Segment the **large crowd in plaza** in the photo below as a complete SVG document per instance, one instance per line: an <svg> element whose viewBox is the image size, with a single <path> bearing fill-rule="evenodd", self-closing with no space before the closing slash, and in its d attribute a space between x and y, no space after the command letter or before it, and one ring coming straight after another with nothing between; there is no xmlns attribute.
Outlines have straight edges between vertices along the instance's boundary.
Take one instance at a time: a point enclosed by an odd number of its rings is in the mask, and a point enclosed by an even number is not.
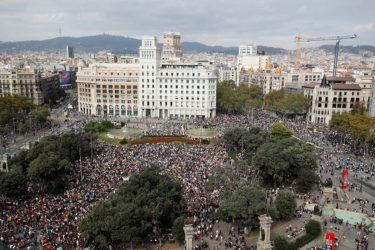
<svg viewBox="0 0 375 250"><path fill-rule="evenodd" d="M219 205L219 189L207 194L204 188L208 177L212 175L217 167L232 167L232 161L227 154L224 145L207 146L201 145L169 144L154 144L136 145L124 147L102 142L97 142L94 156L83 159L82 164L76 163L69 178L69 185L66 192L60 196L54 196L35 193L31 189L29 198L5 199L0 215L0 240L13 249L34 249L38 243L46 249L56 249L61 246L63 249L82 248L87 245L85 237L79 233L80 222L97 201L105 199L132 175L141 169L153 165L158 167L161 172L179 180L184 188L184 196L188 205L188 211L192 216L194 224L196 240L202 237L210 238L232 248L243 246L245 243L235 230L225 237L217 227L218 222L209 219L209 213ZM267 130L276 122L282 122L291 130L297 138L316 145L320 160L320 172L321 178L333 171L332 167L348 167L360 177L373 179L374 165L368 162L366 157L357 157L349 160L345 157L350 151L338 146L339 142L334 140L337 136L332 134L327 127L311 124L301 121L282 120L278 117L259 112L253 116L235 115L221 115L213 119L207 120L174 121L160 126L147 125L143 134L156 136L165 135L179 135L185 133L185 129L190 128L206 127L215 129L220 137L227 128L256 126ZM358 201L363 203L361 212L366 212L370 216L374 216L375 206L367 201ZM323 150L329 143L327 138L331 138L331 142L335 145L327 150ZM83 171L83 180L80 180L80 165ZM304 200L317 199L307 195ZM353 185L351 190L356 189ZM78 125L83 126L84 122Z"/></svg>

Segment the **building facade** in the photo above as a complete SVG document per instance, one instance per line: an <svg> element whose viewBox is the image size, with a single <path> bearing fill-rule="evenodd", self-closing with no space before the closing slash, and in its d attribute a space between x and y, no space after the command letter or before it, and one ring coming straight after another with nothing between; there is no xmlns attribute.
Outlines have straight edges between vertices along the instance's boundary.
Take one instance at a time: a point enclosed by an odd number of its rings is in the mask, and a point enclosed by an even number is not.
<svg viewBox="0 0 375 250"><path fill-rule="evenodd" d="M310 107L308 112L307 121L315 123L328 124L333 114L338 113L349 112L352 108L354 104L359 104L363 98L363 90L360 85L354 83L354 79L350 80L345 78L335 77L336 79L323 77L323 78L320 84L316 83L311 83L303 86L304 93L305 97L309 99L310 103Z"/></svg>
<svg viewBox="0 0 375 250"><path fill-rule="evenodd" d="M237 78L237 70L235 67L231 67L223 66L218 68L218 82L229 81L231 81L236 82Z"/></svg>
<svg viewBox="0 0 375 250"><path fill-rule="evenodd" d="M66 58L69 59L74 59L74 51L73 47L69 46L66 46Z"/></svg>
<svg viewBox="0 0 375 250"><path fill-rule="evenodd" d="M165 32L163 36L163 43L162 56L161 58L163 62L178 60L182 57L181 47L180 40L181 42L181 37L180 33L176 32Z"/></svg>
<svg viewBox="0 0 375 250"><path fill-rule="evenodd" d="M157 37L143 37L140 49L140 73L139 96L140 103L139 116L144 117L171 118L184 118L199 117L208 118L216 116L216 93L217 75L213 69L198 63L191 63L189 64L171 60L162 63L161 54L170 55L170 50L166 53L162 53L157 46ZM178 56L176 53L173 55Z"/></svg>
<svg viewBox="0 0 375 250"><path fill-rule="evenodd" d="M155 96L156 100L154 108L156 117L163 118L194 118L198 117L203 118L212 118L216 116L216 94L217 76L214 70L198 64L163 64L160 68L157 77L157 93ZM143 100L143 95L141 99Z"/></svg>
<svg viewBox="0 0 375 250"><path fill-rule="evenodd" d="M257 46L253 45L240 45L239 48L239 54L238 56L242 58L242 57L249 56L256 56L257 54Z"/></svg>
<svg viewBox="0 0 375 250"><path fill-rule="evenodd" d="M157 45L157 37L143 37L139 52L139 58L122 60L123 63L112 63L94 64L85 68L81 68L77 74L78 98L79 111L85 114L105 116L166 118L193 118L198 117L211 118L216 116L216 95L217 75L216 71L212 66L197 62L193 63L184 63L173 60L162 63L161 52Z"/></svg>
<svg viewBox="0 0 375 250"><path fill-rule="evenodd" d="M292 72L287 74L286 82L286 86L287 88L300 89L303 87L301 86L311 83L320 83L322 79L323 75L323 72L311 72L307 71L309 72Z"/></svg>
<svg viewBox="0 0 375 250"><path fill-rule="evenodd" d="M0 70L0 97L15 95L25 96L29 101L36 105L40 105L44 104L44 100L46 95L54 88L59 88L60 78L58 74L50 74L44 75L39 72L35 69L28 69L22 68L24 69Z"/></svg>
<svg viewBox="0 0 375 250"><path fill-rule="evenodd" d="M139 74L139 65L136 59L132 60L128 60L128 63L115 63L111 64L107 63L93 64L85 68L81 68L77 74L78 107L80 112L88 115L109 116L134 117L138 117L138 96Z"/></svg>
<svg viewBox="0 0 375 250"><path fill-rule="evenodd" d="M372 88L370 101L369 106L369 115L371 116L375 116L375 63L374 65L371 72L372 80Z"/></svg>
<svg viewBox="0 0 375 250"><path fill-rule="evenodd" d="M139 50L140 58L139 57L140 66L140 70L139 95L140 104L139 117L157 117L158 113L156 100L157 90L156 80L157 72L161 62L161 52L157 45L157 37L153 36L154 37L143 37L141 46Z"/></svg>
<svg viewBox="0 0 375 250"><path fill-rule="evenodd" d="M253 45L243 45L239 46L239 51L237 61L237 76L236 83L237 85L242 83L245 84L249 84L249 82L246 82L247 77L249 77L245 75L256 71L260 69L264 69L266 67L268 60L269 62L269 57L267 56L262 55L258 55L257 51L257 47Z"/></svg>

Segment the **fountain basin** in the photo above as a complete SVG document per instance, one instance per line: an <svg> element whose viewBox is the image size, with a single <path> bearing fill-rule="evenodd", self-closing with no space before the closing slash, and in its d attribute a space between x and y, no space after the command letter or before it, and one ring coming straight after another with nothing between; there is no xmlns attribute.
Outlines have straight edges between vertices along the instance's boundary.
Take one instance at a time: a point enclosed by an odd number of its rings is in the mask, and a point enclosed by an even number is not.
<svg viewBox="0 0 375 250"><path fill-rule="evenodd" d="M186 130L186 135L187 135L192 138L206 139L210 139L215 137L217 136L217 132L213 129L199 128L195 128L197 129L190 129Z"/></svg>
<svg viewBox="0 0 375 250"><path fill-rule="evenodd" d="M109 138L116 139L133 138L138 136L142 134L142 129L130 127L123 127L125 128L117 129L113 129L106 133Z"/></svg>
<svg viewBox="0 0 375 250"><path fill-rule="evenodd" d="M335 209L331 207L324 207L322 213L323 211L323 216L334 216L338 218L343 220L344 223L348 222L348 223L352 225L359 224L363 224L367 227L373 232L375 232L375 221L370 218L365 214L350 211L339 209Z"/></svg>

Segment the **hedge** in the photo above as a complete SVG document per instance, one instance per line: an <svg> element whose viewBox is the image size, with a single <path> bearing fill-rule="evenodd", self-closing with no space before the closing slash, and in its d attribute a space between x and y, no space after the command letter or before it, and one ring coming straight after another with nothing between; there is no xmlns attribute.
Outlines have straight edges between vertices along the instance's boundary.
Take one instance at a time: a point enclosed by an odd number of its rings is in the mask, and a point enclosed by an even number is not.
<svg viewBox="0 0 375 250"><path fill-rule="evenodd" d="M318 237L321 233L322 232L320 223L319 222L314 220L310 220L305 226L306 234L301 237L297 238L294 242L288 242L286 238L282 236L278 236L275 240L275 249L278 250L285 250L289 249L292 250L300 248L304 246Z"/></svg>

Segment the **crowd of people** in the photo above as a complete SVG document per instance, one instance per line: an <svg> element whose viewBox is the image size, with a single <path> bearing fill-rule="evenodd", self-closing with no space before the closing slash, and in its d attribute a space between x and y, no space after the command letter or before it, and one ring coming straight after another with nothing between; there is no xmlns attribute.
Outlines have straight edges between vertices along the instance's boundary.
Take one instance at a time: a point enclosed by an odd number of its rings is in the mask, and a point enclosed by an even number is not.
<svg viewBox="0 0 375 250"><path fill-rule="evenodd" d="M82 160L83 175L84 179L80 181L80 168L77 164L69 179L69 186L66 192L61 196L56 196L37 194L30 194L30 198L26 198L15 200L8 200L3 206L0 216L0 228L1 240L12 248L20 248L33 249L38 243L47 249L60 247L64 249L81 248L86 245L85 239L79 232L80 222L86 214L95 204L99 200L106 199L123 182L130 176L139 171L142 167L157 166L161 172L179 180L184 188L184 196L189 206L188 211L197 218L206 218L209 212L218 201L217 191L207 195L204 190L205 182L213 172L214 168L222 166L229 161L224 148L220 146L208 147L197 145L167 144L159 145L153 144L124 147L103 143L99 143L96 148L97 155Z"/></svg>
<svg viewBox="0 0 375 250"><path fill-rule="evenodd" d="M95 147L94 156L83 159L82 164L76 163L69 177L69 184L65 193L60 196L56 196L34 193L31 189L28 197L17 199L7 199L3 202L0 214L0 240L13 249L34 249L38 244L47 249L79 249L88 245L87 239L79 233L80 222L97 201L105 199L132 175L136 173L143 167L156 166L164 173L180 181L184 189L184 196L188 205L187 211L192 215L196 239L205 238L223 242L223 246L230 248L246 245L246 241L238 234L223 235L218 227L217 222L210 219L209 215L219 204L219 189L206 193L205 184L217 167L229 167L233 165L233 161L227 154L224 145L207 146L201 145L169 144L156 144L134 145L125 147L99 142ZM374 165L360 158L351 159L349 163L342 157L350 152L339 147L339 142L334 140L328 141L332 137L332 133L326 126L319 126L301 121L284 120L278 117L261 112L256 112L253 116L241 115L220 115L213 119L165 122L156 125L150 124L144 127L144 135L154 136L171 135L184 135L186 129L191 128L205 127L215 129L220 137L228 128L241 127L259 127L268 131L274 123L281 122L292 131L295 137L316 146L320 164L320 174L322 179L327 173L333 172L332 166L340 166L347 167L359 175L367 174L364 178L373 179ZM302 197L313 202L318 202L319 197ZM371 204L358 198L366 208ZM81 127L85 124L77 122L75 126ZM329 149L325 149L329 144L333 144ZM374 207L372 203L372 211L374 216ZM81 167L83 176L81 180Z"/></svg>
<svg viewBox="0 0 375 250"><path fill-rule="evenodd" d="M157 123L152 123L146 124L145 128L142 133L146 136L167 136L165 135L172 136L181 136L185 135L186 128L186 124L182 122L171 123L165 122L161 122Z"/></svg>

